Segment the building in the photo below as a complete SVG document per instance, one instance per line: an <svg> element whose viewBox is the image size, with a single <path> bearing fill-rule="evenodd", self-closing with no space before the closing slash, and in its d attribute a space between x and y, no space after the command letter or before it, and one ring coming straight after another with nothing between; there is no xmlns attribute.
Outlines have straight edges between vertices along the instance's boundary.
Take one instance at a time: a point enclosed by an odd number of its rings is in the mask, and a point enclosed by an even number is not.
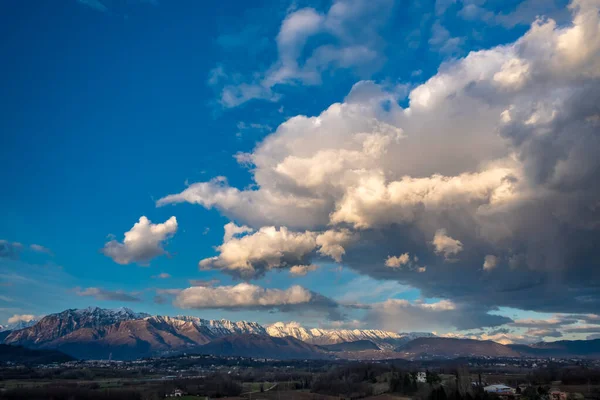
<svg viewBox="0 0 600 400"><path fill-rule="evenodd" d="M427 381L427 376L426 372L422 372L422 371L417 373L416 380L419 383L426 383Z"/></svg>
<svg viewBox="0 0 600 400"><path fill-rule="evenodd" d="M490 385L483 388L485 392L489 393L506 394L514 394L516 390L508 386L501 384L497 384L495 385Z"/></svg>
<svg viewBox="0 0 600 400"><path fill-rule="evenodd" d="M164 397L182 397L183 395L183 391L179 389L175 389L172 394L168 394Z"/></svg>

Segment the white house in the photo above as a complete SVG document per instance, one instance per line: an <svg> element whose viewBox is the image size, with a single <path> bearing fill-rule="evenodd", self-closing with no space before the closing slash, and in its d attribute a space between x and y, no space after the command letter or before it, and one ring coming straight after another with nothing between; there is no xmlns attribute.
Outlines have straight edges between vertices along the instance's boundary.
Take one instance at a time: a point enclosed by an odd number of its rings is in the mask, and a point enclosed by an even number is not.
<svg viewBox="0 0 600 400"><path fill-rule="evenodd" d="M426 383L427 379L426 372L418 372L416 378L417 382L422 383Z"/></svg>
<svg viewBox="0 0 600 400"><path fill-rule="evenodd" d="M182 397L183 395L183 391L179 389L175 389L172 394L168 394L164 397Z"/></svg>

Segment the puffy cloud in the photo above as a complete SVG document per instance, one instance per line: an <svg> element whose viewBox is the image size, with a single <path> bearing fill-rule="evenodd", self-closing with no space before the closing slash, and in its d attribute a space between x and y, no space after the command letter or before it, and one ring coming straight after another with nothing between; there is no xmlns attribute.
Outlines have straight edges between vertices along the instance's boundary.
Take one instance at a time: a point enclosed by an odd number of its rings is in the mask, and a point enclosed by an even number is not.
<svg viewBox="0 0 600 400"><path fill-rule="evenodd" d="M344 247L346 246L355 240L355 236L346 229L340 230L328 230L316 236L315 242L318 247L318 253L331 258L338 262L342 262L342 257L345 253Z"/></svg>
<svg viewBox="0 0 600 400"><path fill-rule="evenodd" d="M398 268L405 265L409 263L410 259L409 253L404 253L399 256L390 256L386 259L385 264L387 267L394 268Z"/></svg>
<svg viewBox="0 0 600 400"><path fill-rule="evenodd" d="M496 256L492 255L486 255L484 259L483 268L484 270L489 271L490 271L496 268L498 264L498 259Z"/></svg>
<svg viewBox="0 0 600 400"><path fill-rule="evenodd" d="M225 225L224 228L225 234L224 232L223 242L227 242L233 238L239 235L241 235L245 233L249 233L253 231L253 229L246 226L237 226L235 223L231 222Z"/></svg>
<svg viewBox="0 0 600 400"><path fill-rule="evenodd" d="M160 274L152 276L152 278L159 279L166 279L171 278L171 275L168 273L160 273Z"/></svg>
<svg viewBox="0 0 600 400"><path fill-rule="evenodd" d="M448 236L445 229L438 229L435 234L432 243L434 245L436 253L444 255L445 259L449 259L451 255L452 256L457 254L462 251L463 247L462 243L460 241Z"/></svg>
<svg viewBox="0 0 600 400"><path fill-rule="evenodd" d="M600 0L572 1L572 23L561 25L550 19L537 19L523 36L513 43L469 53L466 57L443 64L435 75L408 93L409 107L398 106L403 95L400 88L363 81L356 84L343 102L332 105L316 116L298 116L288 119L243 158L252 163L253 185L246 190L232 187L222 178L196 183L182 191L159 200L158 205L187 202L217 209L229 218L254 229L254 233L223 243L216 258L205 263L217 268L256 271L312 264L318 231L348 229L357 239L342 245L344 265L378 280L390 279L419 289L424 297L446 299L461 305L476 304L485 311L500 306L548 312L591 313L599 308L600 296L593 283L600 279L600 254L593 244L600 240L598 201L600 193L597 183L600 169L598 128L600 119ZM264 228L307 246L268 245L275 255L268 251L268 259L240 257L243 239L249 242ZM382 260L400 250L419 255L419 263L427 267L427 273L417 274L387 267ZM492 275L481 266L489 254L506 263L508 268L495 268ZM459 259L448 265L446 258Z"/></svg>
<svg viewBox="0 0 600 400"><path fill-rule="evenodd" d="M16 314L8 318L8 323L11 324L15 324L21 322L28 322L36 319L37 318L35 315L29 314Z"/></svg>
<svg viewBox="0 0 600 400"><path fill-rule="evenodd" d="M93 297L98 300L114 301L137 302L142 300L134 293L129 293L119 290L115 291L107 290L102 288L94 287L83 288L77 288L74 292L79 296L88 296Z"/></svg>
<svg viewBox="0 0 600 400"><path fill-rule="evenodd" d="M306 267L310 266L310 258L314 255L315 251L339 261L344 253L343 246L352 239L348 231L326 231L320 234L308 231L302 232L293 232L286 228L264 227L253 233L241 237L231 234L234 230L247 232L247 230L228 223L226 227L225 239L229 239L218 247L219 255L214 257L201 260L199 264L201 269L219 269L246 277L260 275L269 270L279 268Z"/></svg>
<svg viewBox="0 0 600 400"><path fill-rule="evenodd" d="M409 253L404 253L399 256L388 256L384 263L386 267L399 270L406 271L415 271L419 273L427 272L425 271L427 270L426 266L421 266L417 264L419 260L417 256L410 257Z"/></svg>
<svg viewBox="0 0 600 400"><path fill-rule="evenodd" d="M335 302L323 296L297 285L292 286L285 290L265 288L246 283L242 283L232 286L200 287L200 286L183 289L174 300L174 306L186 309L257 309L261 310L274 309L285 312L298 311L298 312L311 310L325 312L333 319L338 319L339 315L336 310L338 306Z"/></svg>
<svg viewBox="0 0 600 400"><path fill-rule="evenodd" d="M317 270L319 266L314 265L297 265L290 268L290 274L294 276L305 276L308 272Z"/></svg>
<svg viewBox="0 0 600 400"><path fill-rule="evenodd" d="M165 241L171 237L176 233L178 227L176 218L173 216L163 223L156 224L152 224L150 220L143 215L137 223L133 226L131 230L125 233L123 242L119 242L115 240L108 241L101 251L105 255L111 258L118 264L124 264L137 263L141 265L147 265L153 258L167 253L163 247Z"/></svg>
<svg viewBox="0 0 600 400"><path fill-rule="evenodd" d="M467 208L477 204L498 204L512 196L512 182L506 178L515 173L507 166L498 166L480 173L466 173L453 177L447 177L436 174L426 178L416 178L404 177L400 180L387 183L383 173L363 174L354 186L349 187L343 198L337 203L337 209L330 215L333 223L351 223L356 228L367 228L386 225L391 222L408 223L427 219L426 213L430 213L434 217L453 208Z"/></svg>

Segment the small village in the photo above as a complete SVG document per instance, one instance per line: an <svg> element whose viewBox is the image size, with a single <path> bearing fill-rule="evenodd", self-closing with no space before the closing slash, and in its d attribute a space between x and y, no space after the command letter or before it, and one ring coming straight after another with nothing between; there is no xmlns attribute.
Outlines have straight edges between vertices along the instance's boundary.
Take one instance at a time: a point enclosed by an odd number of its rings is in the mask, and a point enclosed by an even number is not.
<svg viewBox="0 0 600 400"><path fill-rule="evenodd" d="M134 389L163 398L212 398L219 397L231 399L357 399L474 400L478 399L527 400L600 400L600 360L545 358L502 358L480 357L464 359L350 361L346 360L282 360L204 355L184 355L164 358L151 358L128 361L102 360L84 360L39 365L33 369L9 362L1 366L0 392L17 386L22 387L56 389L65 386L92 388L111 388L117 397L117 391Z"/></svg>

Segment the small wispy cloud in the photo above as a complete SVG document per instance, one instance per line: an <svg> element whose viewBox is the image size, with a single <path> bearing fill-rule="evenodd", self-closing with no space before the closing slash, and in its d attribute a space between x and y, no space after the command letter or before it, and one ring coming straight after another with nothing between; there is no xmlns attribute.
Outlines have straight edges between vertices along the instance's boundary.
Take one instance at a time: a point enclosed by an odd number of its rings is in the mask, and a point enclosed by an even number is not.
<svg viewBox="0 0 600 400"><path fill-rule="evenodd" d="M41 245L37 244L32 244L28 247L30 247L30 249L36 252L43 253L50 255L52 255L53 254L51 250Z"/></svg>
<svg viewBox="0 0 600 400"><path fill-rule="evenodd" d="M137 302L142 301L137 295L137 293L128 293L124 291L120 290L113 291L101 288L95 287L89 287L87 288L76 288L75 292L78 296L87 297L85 296L93 297L98 300L116 301Z"/></svg>
<svg viewBox="0 0 600 400"><path fill-rule="evenodd" d="M18 259L23 251L30 250L34 252L47 254L49 255L53 255L53 252L48 248L38 244L32 244L26 247L26 246L19 242L12 242L5 240L0 240L0 258Z"/></svg>

